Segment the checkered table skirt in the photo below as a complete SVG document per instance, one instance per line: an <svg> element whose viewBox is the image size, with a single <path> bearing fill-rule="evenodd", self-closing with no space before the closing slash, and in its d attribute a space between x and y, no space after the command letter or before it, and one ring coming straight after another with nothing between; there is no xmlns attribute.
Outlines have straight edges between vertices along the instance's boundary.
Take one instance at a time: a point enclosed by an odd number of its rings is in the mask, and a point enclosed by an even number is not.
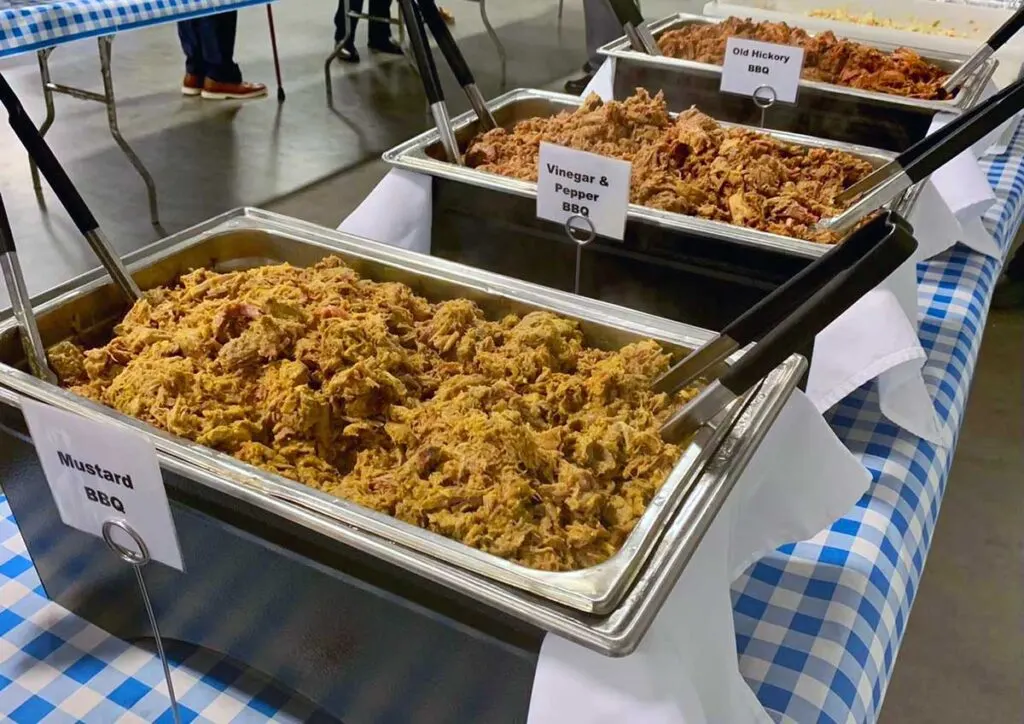
<svg viewBox="0 0 1024 724"><path fill-rule="evenodd" d="M0 496L0 719L18 724L56 724L128 722L171 724L172 720L162 667L154 652L119 640L47 599L5 497ZM267 722L337 722L258 674L195 647L177 644L167 652L173 664L172 678L183 724L253 724Z"/></svg>
<svg viewBox="0 0 1024 724"><path fill-rule="evenodd" d="M869 384L839 404L828 417L836 433L874 475L870 490L847 515L812 540L784 547L755 564L732 588L741 671L766 708L777 721L828 724L874 722L878 715L929 549L952 460L952 452L924 442L883 420L879 412L876 389ZM918 266L919 334L929 358L923 374L940 416L955 435L960 429L988 308L1002 263L959 246ZM982 160L999 200L985 217L986 225L1006 253L1024 216L1024 130L1019 126L1006 154Z"/></svg>
<svg viewBox="0 0 1024 724"><path fill-rule="evenodd" d="M122 31L242 8L248 6L266 4L273 0L61 0L53 2L40 2L32 0L0 0L0 57L46 48L80 39L111 34Z"/></svg>

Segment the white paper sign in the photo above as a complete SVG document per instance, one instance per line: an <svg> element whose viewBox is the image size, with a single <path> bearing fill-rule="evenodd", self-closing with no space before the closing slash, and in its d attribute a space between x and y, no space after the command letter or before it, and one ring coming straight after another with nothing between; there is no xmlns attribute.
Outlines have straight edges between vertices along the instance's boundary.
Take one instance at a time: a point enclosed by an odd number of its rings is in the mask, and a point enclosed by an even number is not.
<svg viewBox="0 0 1024 724"><path fill-rule="evenodd" d="M780 102L795 103L797 96L804 55L804 48L762 42L734 37L728 37L720 87L720 92L751 96L757 95L758 99L772 99Z"/></svg>
<svg viewBox="0 0 1024 724"><path fill-rule="evenodd" d="M631 166L628 162L543 142L540 146L538 178L537 217L564 224L570 217L580 216L588 218L596 235L622 240L624 233L629 197ZM579 228L583 225L574 222L573 226Z"/></svg>
<svg viewBox="0 0 1024 724"><path fill-rule="evenodd" d="M22 410L62 520L66 525L101 538L103 522L114 519L124 520L145 542L151 558L179 570L184 570L180 551L155 450L150 442L141 436L113 425L99 423L31 400L21 399ZM114 541L133 551L139 548L126 534L116 529L112 533Z"/></svg>

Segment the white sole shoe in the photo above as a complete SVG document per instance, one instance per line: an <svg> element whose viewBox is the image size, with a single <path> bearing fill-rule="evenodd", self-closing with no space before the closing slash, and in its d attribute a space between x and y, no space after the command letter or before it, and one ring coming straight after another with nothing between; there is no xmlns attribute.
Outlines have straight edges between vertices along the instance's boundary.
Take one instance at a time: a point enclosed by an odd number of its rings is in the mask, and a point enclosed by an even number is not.
<svg viewBox="0 0 1024 724"><path fill-rule="evenodd" d="M260 98L268 96L265 88L257 92L240 94L221 92L216 92L204 90L200 93L204 100L244 100Z"/></svg>

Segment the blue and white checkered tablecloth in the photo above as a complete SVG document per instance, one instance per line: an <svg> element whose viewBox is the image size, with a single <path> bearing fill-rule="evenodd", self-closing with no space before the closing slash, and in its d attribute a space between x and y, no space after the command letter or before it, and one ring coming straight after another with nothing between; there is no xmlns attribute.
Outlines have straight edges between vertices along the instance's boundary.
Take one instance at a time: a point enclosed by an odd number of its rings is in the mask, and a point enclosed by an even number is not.
<svg viewBox="0 0 1024 724"><path fill-rule="evenodd" d="M266 4L273 0L60 0L49 2L34 0L0 0L0 57L33 51L85 38L107 35L126 30L242 8L248 6Z"/></svg>
<svg viewBox="0 0 1024 724"><path fill-rule="evenodd" d="M912 437L881 418L874 389L866 387L842 402L829 416L834 429L873 474L874 483L852 511L812 540L784 547L756 563L733 587L740 668L760 700L777 720L802 724L859 724L877 719L931 541L952 457L951 452ZM0 711L14 722L52 722L171 721L160 664L152 653L113 638L46 599L4 498L0 495ZM959 247L919 266L920 335L929 356L924 375L941 416L955 435L961 426L968 391L1000 262ZM314 721L317 717L308 703L294 699L258 676L204 652L188 649L175 651L175 685L187 722ZM1018 128L1008 153L983 160L998 197L985 222L1006 250L1024 217L1024 126Z"/></svg>
<svg viewBox="0 0 1024 724"><path fill-rule="evenodd" d="M775 720L805 724L837 724L873 722L878 716L930 546L952 460L952 452L920 440L882 419L875 390L869 385L843 401L829 416L834 430L872 473L874 483L852 511L812 540L784 547L756 563L732 588L741 672ZM941 419L954 435L959 431L988 309L1002 263L959 246L919 266L919 335L929 356L923 373ZM1006 154L981 160L999 199L984 220L1006 254L1024 216L1024 126L1019 126Z"/></svg>
<svg viewBox="0 0 1024 724"><path fill-rule="evenodd" d="M0 494L0 719L18 724L56 724L129 722L171 724L172 718L162 666L153 652L117 639L47 599L5 497ZM307 703L258 674L197 648L178 644L167 652L173 663L172 678L183 724L261 724L267 722L337 722Z"/></svg>

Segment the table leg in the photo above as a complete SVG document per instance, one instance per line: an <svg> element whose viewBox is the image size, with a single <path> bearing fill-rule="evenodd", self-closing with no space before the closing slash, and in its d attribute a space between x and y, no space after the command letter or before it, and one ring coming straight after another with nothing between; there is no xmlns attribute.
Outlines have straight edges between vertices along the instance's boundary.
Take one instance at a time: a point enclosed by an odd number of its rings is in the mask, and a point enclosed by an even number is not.
<svg viewBox="0 0 1024 724"><path fill-rule="evenodd" d="M346 20L346 33L344 38L336 44L334 50L327 58L324 65L325 85L328 106L333 106L333 91L331 73L331 67L333 63L339 59L343 48L351 44L354 40L354 33L352 25L348 20L350 11L349 0L344 0L344 11L343 16Z"/></svg>
<svg viewBox="0 0 1024 724"><path fill-rule="evenodd" d="M51 47L38 51L37 55L46 111L46 116L39 128L40 135L44 136L52 125L55 119L55 107L51 85L51 78L47 60L55 48ZM41 182L37 166L30 156L29 160L31 176L34 188L38 195L42 191Z"/></svg>
<svg viewBox="0 0 1024 724"><path fill-rule="evenodd" d="M486 8L486 0L477 0L479 4L481 17L486 30L491 40L495 46L499 57L500 65L501 88L505 89L507 78L507 55L504 47L489 19Z"/></svg>
<svg viewBox="0 0 1024 724"><path fill-rule="evenodd" d="M112 136L118 145L142 178L146 187L150 210L151 221L154 226L160 226L158 211L156 186L153 178L141 160L122 135L119 128L117 117L116 102L113 85L111 69L111 60L113 36L103 36L98 39L100 61L104 90L104 104L107 110L108 125Z"/></svg>

